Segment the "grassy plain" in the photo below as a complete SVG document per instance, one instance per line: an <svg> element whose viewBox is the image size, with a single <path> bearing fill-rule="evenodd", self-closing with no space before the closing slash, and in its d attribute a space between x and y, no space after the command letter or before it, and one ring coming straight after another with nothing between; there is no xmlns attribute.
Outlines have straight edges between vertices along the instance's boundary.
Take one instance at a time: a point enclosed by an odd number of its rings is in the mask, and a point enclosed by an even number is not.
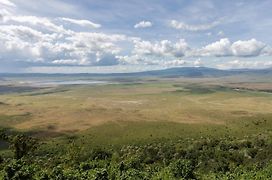
<svg viewBox="0 0 272 180"><path fill-rule="evenodd" d="M132 142L130 138L134 140L139 139L151 139L201 135L205 136L206 134L217 135L216 131L220 131L223 135L227 133L234 133L234 135L245 135L262 131L269 131L272 123L272 94L266 91L271 86L270 82L255 83L249 80L242 83L234 80L221 78L153 78L131 79L127 78L125 82L118 79L110 79L115 83L111 84L91 85L66 85L49 87L35 88L31 91L23 92L2 93L0 96L0 127L12 128L18 131L30 132L35 135L41 137L52 137L64 135L72 135L90 134L98 139L98 144L111 143L114 141L121 141Z"/></svg>

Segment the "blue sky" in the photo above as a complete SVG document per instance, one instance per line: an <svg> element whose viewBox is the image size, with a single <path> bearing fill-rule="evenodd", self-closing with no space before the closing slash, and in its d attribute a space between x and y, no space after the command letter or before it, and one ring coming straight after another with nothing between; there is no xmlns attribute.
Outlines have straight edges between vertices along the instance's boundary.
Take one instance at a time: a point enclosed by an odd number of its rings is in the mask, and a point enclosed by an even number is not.
<svg viewBox="0 0 272 180"><path fill-rule="evenodd" d="M272 22L272 4L270 0L231 0L227 1L215 0L171 0L167 1L163 0L81 0L77 1L67 0L24 0L0 0L0 72L37 72L56 73L99 72L103 73L110 72L123 72L140 71L181 66L205 66L223 69L240 68L267 68L272 66L272 38L271 34Z"/></svg>

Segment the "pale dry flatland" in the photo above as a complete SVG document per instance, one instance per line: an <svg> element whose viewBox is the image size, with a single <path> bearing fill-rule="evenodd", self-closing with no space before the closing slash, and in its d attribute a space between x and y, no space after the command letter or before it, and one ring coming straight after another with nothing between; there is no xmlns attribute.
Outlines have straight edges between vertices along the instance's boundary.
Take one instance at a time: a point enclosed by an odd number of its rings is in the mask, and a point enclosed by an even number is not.
<svg viewBox="0 0 272 180"><path fill-rule="evenodd" d="M216 82L210 83L201 89L188 89L188 84L183 81L175 80L170 82L166 80L165 81L139 84L130 84L108 85L90 86L86 85L78 86L68 86L32 92L16 94L4 94L0 96L0 102L5 103L0 106L0 115L2 116L0 124L22 130L46 130L60 132L80 131L108 122L137 121L168 121L184 123L200 123L223 124L240 119L244 117L265 116L272 113L272 95L268 93L258 92L238 92L234 90L217 90L209 91L208 86L211 84L216 84Z"/></svg>

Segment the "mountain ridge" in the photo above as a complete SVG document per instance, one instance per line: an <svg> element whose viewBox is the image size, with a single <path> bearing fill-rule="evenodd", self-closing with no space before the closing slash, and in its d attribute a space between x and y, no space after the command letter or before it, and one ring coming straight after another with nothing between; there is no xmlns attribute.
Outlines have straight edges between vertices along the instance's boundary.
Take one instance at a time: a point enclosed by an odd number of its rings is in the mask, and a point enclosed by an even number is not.
<svg viewBox="0 0 272 180"><path fill-rule="evenodd" d="M272 68L260 69L231 69L225 70L213 68L205 67L174 67L172 68L163 69L157 70L152 70L137 72L115 73L0 73L0 77L10 77L23 76L27 77L32 76L156 76L169 77L173 76L194 77L204 77L225 76L247 74L271 74L272 76Z"/></svg>

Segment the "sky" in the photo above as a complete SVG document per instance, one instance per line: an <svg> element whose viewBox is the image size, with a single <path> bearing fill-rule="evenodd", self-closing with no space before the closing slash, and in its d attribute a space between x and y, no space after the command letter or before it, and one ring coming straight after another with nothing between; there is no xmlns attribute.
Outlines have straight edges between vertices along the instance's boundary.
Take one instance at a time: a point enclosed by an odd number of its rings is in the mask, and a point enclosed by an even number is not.
<svg viewBox="0 0 272 180"><path fill-rule="evenodd" d="M251 68L256 69L272 67L272 38L271 34L272 24L272 0L230 0L226 1L218 0L131 0L45 0L0 0L0 73L6 72L11 73L98 73L131 72L178 67L208 67L222 69L232 69Z"/></svg>

